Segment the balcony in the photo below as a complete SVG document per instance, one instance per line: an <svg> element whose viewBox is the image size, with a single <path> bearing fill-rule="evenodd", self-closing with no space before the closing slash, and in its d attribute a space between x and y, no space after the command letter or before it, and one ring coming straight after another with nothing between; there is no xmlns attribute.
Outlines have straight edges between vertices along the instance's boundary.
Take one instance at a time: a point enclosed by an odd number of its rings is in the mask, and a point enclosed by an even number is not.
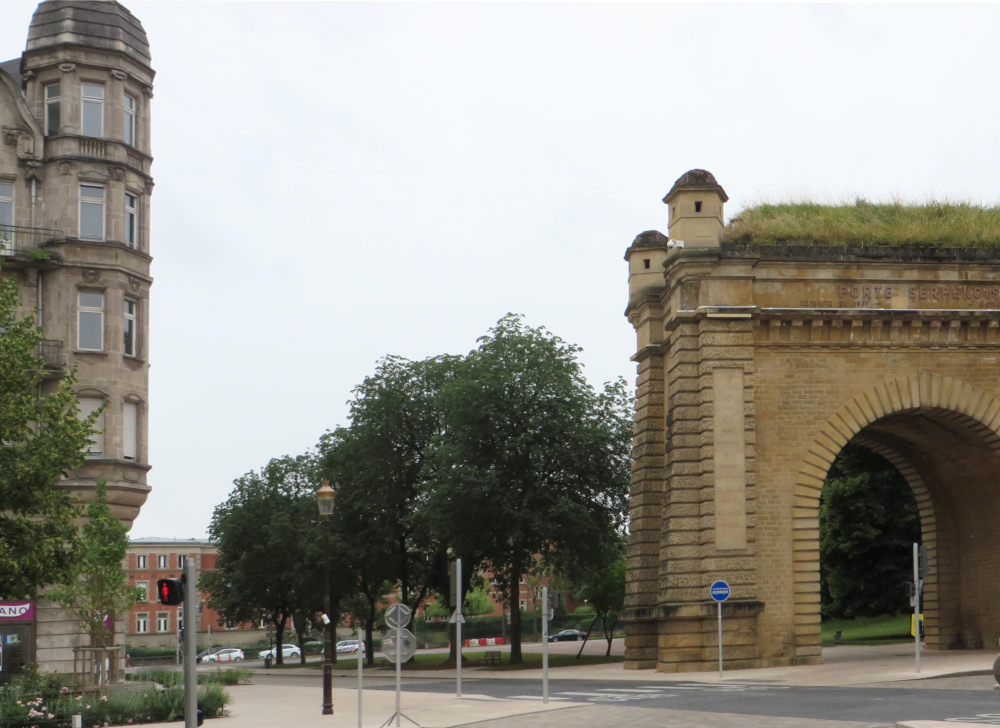
<svg viewBox="0 0 1000 728"><path fill-rule="evenodd" d="M0 258L26 257L31 258L36 256L30 252L36 250L44 243L63 238L63 232L59 230L28 227L7 225L0 224ZM46 256L38 256L43 259Z"/></svg>
<svg viewBox="0 0 1000 728"><path fill-rule="evenodd" d="M65 367L62 356L63 344L63 340L43 340L36 346L36 357L43 360L43 369L49 372L62 372Z"/></svg>

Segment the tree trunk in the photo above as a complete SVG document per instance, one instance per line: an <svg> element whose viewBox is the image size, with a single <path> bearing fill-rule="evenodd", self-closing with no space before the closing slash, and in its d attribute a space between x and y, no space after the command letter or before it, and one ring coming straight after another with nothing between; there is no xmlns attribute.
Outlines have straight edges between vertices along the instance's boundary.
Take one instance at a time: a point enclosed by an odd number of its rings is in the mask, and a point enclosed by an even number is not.
<svg viewBox="0 0 1000 728"><path fill-rule="evenodd" d="M619 620L617 617L613 623L612 623L610 631L605 629L605 632L608 644L606 656L610 656L613 638L614 638L614 630ZM606 628L606 619L605 621L605 626Z"/></svg>
<svg viewBox="0 0 1000 728"><path fill-rule="evenodd" d="M300 632L298 621L294 621L294 625L296 629L300 651L300 664L304 665L306 664L305 649L305 631L303 628Z"/></svg>
<svg viewBox="0 0 1000 728"><path fill-rule="evenodd" d="M274 619L275 627L276 644L275 648L274 661L276 665L283 665L283 652L282 648L284 631L288 617L282 615L280 620Z"/></svg>
<svg viewBox="0 0 1000 728"><path fill-rule="evenodd" d="M577 655L576 659L579 659L588 640L599 616L595 616L588 630L584 640Z"/></svg>
<svg viewBox="0 0 1000 728"><path fill-rule="evenodd" d="M366 622L365 648L367 665L370 667L374 665L375 658L374 647L374 639L373 634L376 617L377 606L375 601L369 600L370 610Z"/></svg>
<svg viewBox="0 0 1000 728"><path fill-rule="evenodd" d="M510 639L511 646L510 659L510 665L523 664L521 644L521 612L519 604L520 584L520 572L519 565L515 559L514 567L511 571L510 582L510 608L511 612Z"/></svg>

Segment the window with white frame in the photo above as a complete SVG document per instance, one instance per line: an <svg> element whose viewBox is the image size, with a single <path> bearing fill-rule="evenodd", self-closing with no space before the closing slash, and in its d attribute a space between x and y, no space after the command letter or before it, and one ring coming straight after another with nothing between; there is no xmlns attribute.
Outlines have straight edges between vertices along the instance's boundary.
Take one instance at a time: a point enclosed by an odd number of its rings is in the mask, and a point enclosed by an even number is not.
<svg viewBox="0 0 1000 728"><path fill-rule="evenodd" d="M186 565L187 557L184 555L178 555L177 559L178 563L178 568L183 569Z"/></svg>
<svg viewBox="0 0 1000 728"><path fill-rule="evenodd" d="M136 633L147 633L149 630L149 615L146 613L140 613L136 615Z"/></svg>
<svg viewBox="0 0 1000 728"><path fill-rule="evenodd" d="M124 335L124 353L129 356L137 356L137 302L127 298L124 301L123 323Z"/></svg>
<svg viewBox="0 0 1000 728"><path fill-rule="evenodd" d="M519 606L521 611L526 611L526 600L522 599L520 600L519 601Z"/></svg>
<svg viewBox="0 0 1000 728"><path fill-rule="evenodd" d="M12 243L13 239L14 211L14 197L15 187L14 182L6 180L0 180L0 255L13 255Z"/></svg>
<svg viewBox="0 0 1000 728"><path fill-rule="evenodd" d="M96 84L82 83L81 127L83 136L104 137L104 86Z"/></svg>
<svg viewBox="0 0 1000 728"><path fill-rule="evenodd" d="M105 206L105 189L102 185L90 184L81 184L79 194L79 238L86 240L104 241L105 237L105 225L106 221Z"/></svg>
<svg viewBox="0 0 1000 728"><path fill-rule="evenodd" d="M137 555L136 560L136 569L147 569L148 559L147 555Z"/></svg>
<svg viewBox="0 0 1000 728"><path fill-rule="evenodd" d="M44 96L45 110L44 114L45 130L45 136L54 136L60 134L61 116L61 87L60 83L53 83L44 86Z"/></svg>
<svg viewBox="0 0 1000 728"><path fill-rule="evenodd" d="M158 555L157 560L157 564L158 568L163 569L168 568L168 555Z"/></svg>
<svg viewBox="0 0 1000 728"><path fill-rule="evenodd" d="M157 613L156 628L158 632L165 632L169 631L169 613L165 612Z"/></svg>
<svg viewBox="0 0 1000 728"><path fill-rule="evenodd" d="M78 332L77 349L89 351L103 351L104 347L103 337L104 331L104 294L101 292L80 290L78 294Z"/></svg>
<svg viewBox="0 0 1000 728"><path fill-rule="evenodd" d="M137 601L142 602L149 602L149 594L148 590L149 586L149 582L141 581L142 582L137 582L136 587L141 593L137 598Z"/></svg>
<svg viewBox="0 0 1000 728"><path fill-rule="evenodd" d="M177 624L176 626L178 632L184 628L184 613L182 608L179 608L176 613Z"/></svg>
<svg viewBox="0 0 1000 728"><path fill-rule="evenodd" d="M87 459L100 459L104 457L104 437L105 421L104 412L102 411L92 426L92 433L89 438L90 443L84 454ZM81 420L87 419L95 412L101 409L105 403L105 399L90 397L78 397L78 415Z"/></svg>
<svg viewBox="0 0 1000 728"><path fill-rule="evenodd" d="M138 197L130 193L126 192L124 196L125 224L125 241L129 248L138 248Z"/></svg>
<svg viewBox="0 0 1000 728"><path fill-rule="evenodd" d="M123 456L125 460L133 461L137 461L137 436L138 404L133 402L124 402L123 409L124 420L123 427Z"/></svg>
<svg viewBox="0 0 1000 728"><path fill-rule="evenodd" d="M124 94L123 99L123 131L125 143L131 146L135 146L136 132L136 105L135 98L128 94Z"/></svg>

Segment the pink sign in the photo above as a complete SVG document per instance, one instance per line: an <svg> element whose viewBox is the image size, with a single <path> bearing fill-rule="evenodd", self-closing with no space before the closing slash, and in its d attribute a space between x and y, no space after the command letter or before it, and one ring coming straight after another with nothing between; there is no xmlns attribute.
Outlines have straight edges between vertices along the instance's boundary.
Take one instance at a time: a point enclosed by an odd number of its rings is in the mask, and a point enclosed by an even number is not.
<svg viewBox="0 0 1000 728"><path fill-rule="evenodd" d="M34 620L34 602L0 602L0 622L19 621L30 621Z"/></svg>

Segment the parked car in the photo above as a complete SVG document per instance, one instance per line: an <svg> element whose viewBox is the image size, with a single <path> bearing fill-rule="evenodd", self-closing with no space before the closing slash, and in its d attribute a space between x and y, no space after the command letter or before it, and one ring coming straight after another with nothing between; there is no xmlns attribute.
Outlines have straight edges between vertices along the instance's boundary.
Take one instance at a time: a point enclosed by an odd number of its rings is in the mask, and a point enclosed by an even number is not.
<svg viewBox="0 0 1000 728"><path fill-rule="evenodd" d="M356 640L347 640L336 643L336 654L353 654L359 652L359 651L364 652L364 647L362 643Z"/></svg>
<svg viewBox="0 0 1000 728"><path fill-rule="evenodd" d="M204 650L200 652L196 655L196 662L199 663L204 662L208 662L207 657L216 653L224 648L220 645L214 645L208 649Z"/></svg>
<svg viewBox="0 0 1000 728"><path fill-rule="evenodd" d="M580 641L584 640L586 636L584 632L572 629L568 629L549 636L549 642L570 641Z"/></svg>
<svg viewBox="0 0 1000 728"><path fill-rule="evenodd" d="M236 648L225 648L209 654L204 657L202 661L210 663L225 662L237 662L245 660L244 652L240 649Z"/></svg>
<svg viewBox="0 0 1000 728"><path fill-rule="evenodd" d="M291 644L283 644L281 647L281 653L283 658L292 657L297 657L301 655L301 651L299 647ZM277 653L274 649L270 649L259 652L259 658L263 660L270 656L273 661Z"/></svg>

